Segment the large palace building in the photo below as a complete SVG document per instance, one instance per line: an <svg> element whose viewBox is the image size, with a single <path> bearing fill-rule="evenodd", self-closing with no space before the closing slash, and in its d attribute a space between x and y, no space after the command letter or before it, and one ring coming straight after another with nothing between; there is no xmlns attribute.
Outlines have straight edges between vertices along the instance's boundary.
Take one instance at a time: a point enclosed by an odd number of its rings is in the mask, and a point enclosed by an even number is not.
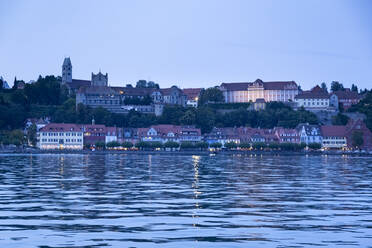
<svg viewBox="0 0 372 248"><path fill-rule="evenodd" d="M267 102L274 101L286 102L290 101L294 101L295 97L299 92L296 82L292 81L265 82L259 79L258 78L256 81L252 82L230 83L221 83L220 89L223 93L226 103L247 102L256 102L257 99L263 99Z"/></svg>

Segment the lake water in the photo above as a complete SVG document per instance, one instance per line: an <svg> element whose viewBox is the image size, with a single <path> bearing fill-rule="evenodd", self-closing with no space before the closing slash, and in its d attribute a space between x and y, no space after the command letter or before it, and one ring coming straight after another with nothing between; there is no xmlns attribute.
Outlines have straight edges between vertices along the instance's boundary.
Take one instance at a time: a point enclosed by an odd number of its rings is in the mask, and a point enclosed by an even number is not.
<svg viewBox="0 0 372 248"><path fill-rule="evenodd" d="M194 247L372 247L372 157L324 156L234 156L230 155L204 156L117 154L97 155L0 155L0 247Z"/></svg>

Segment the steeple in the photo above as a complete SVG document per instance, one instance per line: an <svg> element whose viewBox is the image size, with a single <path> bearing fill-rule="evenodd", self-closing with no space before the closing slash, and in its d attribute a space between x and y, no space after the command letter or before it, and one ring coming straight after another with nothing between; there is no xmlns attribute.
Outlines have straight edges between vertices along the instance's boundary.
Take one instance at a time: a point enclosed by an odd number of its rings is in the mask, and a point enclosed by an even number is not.
<svg viewBox="0 0 372 248"><path fill-rule="evenodd" d="M72 82L72 66L70 57L66 57L64 60L62 67L62 84L69 82Z"/></svg>

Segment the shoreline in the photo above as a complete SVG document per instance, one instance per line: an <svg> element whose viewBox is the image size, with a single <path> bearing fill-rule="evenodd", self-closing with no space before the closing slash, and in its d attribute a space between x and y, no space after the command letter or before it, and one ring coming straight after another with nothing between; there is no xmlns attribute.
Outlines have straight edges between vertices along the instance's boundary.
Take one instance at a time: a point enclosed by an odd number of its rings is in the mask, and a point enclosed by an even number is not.
<svg viewBox="0 0 372 248"><path fill-rule="evenodd" d="M0 154L29 154L33 155L44 154L85 154L94 155L117 154L126 154L149 155L203 155L201 156L210 155L252 155L256 156L259 155L282 156L304 156L309 155L313 156L332 155L339 155L362 156L372 156L372 152L354 152L332 151L259 151L255 150L247 151L238 150L226 151L200 151L196 150L170 151L130 151L102 150L95 151L85 150L23 150L19 149L17 150L0 150Z"/></svg>

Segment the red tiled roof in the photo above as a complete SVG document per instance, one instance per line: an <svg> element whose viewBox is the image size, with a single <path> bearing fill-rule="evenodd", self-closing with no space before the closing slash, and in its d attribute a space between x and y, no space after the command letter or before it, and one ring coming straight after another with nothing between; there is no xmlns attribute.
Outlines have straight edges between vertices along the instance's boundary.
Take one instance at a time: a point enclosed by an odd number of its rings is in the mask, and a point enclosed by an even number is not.
<svg viewBox="0 0 372 248"><path fill-rule="evenodd" d="M331 125L327 126L321 126L321 131L323 136L328 137L346 137L346 126L334 125Z"/></svg>
<svg viewBox="0 0 372 248"><path fill-rule="evenodd" d="M287 88L297 88L297 85L295 81L279 81L263 82L262 80L258 79L254 82L247 82L227 83L222 83L221 86L222 87L230 91L244 91L248 89L248 87L253 86L254 83L260 84L266 90L283 90Z"/></svg>
<svg viewBox="0 0 372 248"><path fill-rule="evenodd" d="M357 92L352 91L348 90L344 90L346 91L336 91L331 93L334 94L338 97L339 101L341 99L360 99L360 97Z"/></svg>
<svg viewBox="0 0 372 248"><path fill-rule="evenodd" d="M158 134L158 136L165 136L169 133L171 132L175 134L176 135L180 135L182 131L192 131L197 132L198 135L200 135L200 129L195 128L193 127L185 126L169 125L165 124L161 124L159 125L154 125L148 128L138 128L138 135L141 136L146 136L148 131L152 128L155 129Z"/></svg>
<svg viewBox="0 0 372 248"><path fill-rule="evenodd" d="M57 132L78 131L82 131L82 129L80 125L67 123L52 123L48 124L39 130L42 132L46 132L50 131L53 132Z"/></svg>
<svg viewBox="0 0 372 248"><path fill-rule="evenodd" d="M72 79L72 82L67 82L66 85L70 88L74 89L78 89L83 86L90 86L92 81L88 80Z"/></svg>
<svg viewBox="0 0 372 248"><path fill-rule="evenodd" d="M186 89L182 89L182 90L187 97L188 100L193 100L197 97L199 97L200 93L202 89L203 88L184 88Z"/></svg>
<svg viewBox="0 0 372 248"><path fill-rule="evenodd" d="M158 89L152 88L144 88L126 87L111 87L111 88L119 93L124 95L128 95L143 96L150 95L155 91L159 91Z"/></svg>
<svg viewBox="0 0 372 248"><path fill-rule="evenodd" d="M280 81L276 82L264 82L264 88L267 90L282 90L289 86L294 88L295 86L297 89L297 85L296 82L292 81Z"/></svg>
<svg viewBox="0 0 372 248"><path fill-rule="evenodd" d="M317 85L309 91L305 91L294 97L297 99L328 99L329 97L329 96L328 92L324 90Z"/></svg>
<svg viewBox="0 0 372 248"><path fill-rule="evenodd" d="M83 94L118 94L117 92L110 87L104 86L83 86L79 88L78 93Z"/></svg>

